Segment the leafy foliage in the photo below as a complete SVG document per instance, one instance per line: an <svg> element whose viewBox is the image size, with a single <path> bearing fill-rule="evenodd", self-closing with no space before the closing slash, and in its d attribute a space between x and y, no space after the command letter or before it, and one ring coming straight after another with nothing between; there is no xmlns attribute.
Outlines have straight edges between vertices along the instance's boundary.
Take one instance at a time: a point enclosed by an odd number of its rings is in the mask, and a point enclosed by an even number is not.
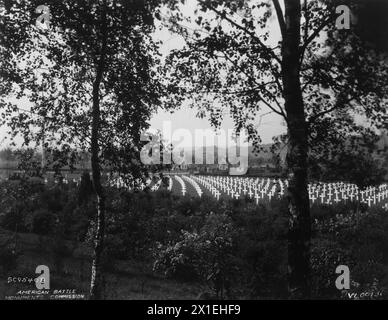
<svg viewBox="0 0 388 320"><path fill-rule="evenodd" d="M61 166L72 166L76 161L79 150L90 151L92 114L90 110L93 87L104 40L104 69L101 86L100 97L101 118L98 142L101 152L102 165L119 174L129 182L135 177L143 176L147 171L140 170L139 150L144 143L140 138L140 133L147 128L150 115L160 103L160 97L163 91L160 81L162 74L158 68L159 60L156 43L151 39L151 34L154 29L152 11L159 2L155 1L139 2L135 1L127 2L93 1L82 3L74 1L49 1L44 4L49 7L51 16L50 29L42 30L35 26L36 15L35 9L41 2L33 0L25 0L14 4L4 12L1 27L5 37L0 45L3 54L13 58L2 59L2 82L10 84L9 90L2 90L2 99L3 123L8 125L13 137L21 135L25 145L44 143L45 151L53 156L48 160L56 162ZM25 98L32 104L28 113L21 110L14 104L7 102L9 97ZM102 30L105 20L106 29Z"/></svg>

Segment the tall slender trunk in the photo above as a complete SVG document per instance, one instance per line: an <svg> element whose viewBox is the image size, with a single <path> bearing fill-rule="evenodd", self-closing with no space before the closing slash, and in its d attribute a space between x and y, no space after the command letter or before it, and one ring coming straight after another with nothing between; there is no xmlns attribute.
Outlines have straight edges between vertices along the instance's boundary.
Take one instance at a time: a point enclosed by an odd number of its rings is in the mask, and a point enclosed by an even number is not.
<svg viewBox="0 0 388 320"><path fill-rule="evenodd" d="M41 173L42 177L44 176L46 167L46 162L45 145L45 125L43 120L41 131L42 131L42 140L41 144L42 148L41 161Z"/></svg>
<svg viewBox="0 0 388 320"><path fill-rule="evenodd" d="M304 107L299 74L300 64L300 56L299 52L301 7L300 0L286 0L285 5L285 31L282 44L282 78L284 90L285 109L287 114L288 130L288 147L286 160L288 169L288 179L289 185L287 194L288 202L289 225L288 238L288 254L289 288L291 298L309 298L311 293L310 266L311 221L310 217L307 176L308 130L305 118Z"/></svg>
<svg viewBox="0 0 388 320"><path fill-rule="evenodd" d="M99 146L98 139L100 123L100 106L99 89L102 77L102 67L100 72L98 71L93 87L92 127L91 144L91 160L93 184L97 199L97 209L96 226L94 244L94 255L92 264L92 268L90 292L90 299L102 299L102 266L101 259L104 239L105 219L105 197L103 188L101 182L101 172L99 156Z"/></svg>
<svg viewBox="0 0 388 320"><path fill-rule="evenodd" d="M96 226L94 244L94 255L92 265L90 292L90 299L94 300L103 298L103 276L102 263L101 261L104 243L105 225L105 196L103 187L101 183L101 168L99 154L99 147L100 117L100 87L103 77L105 66L105 54L107 43L106 14L106 10L103 10L102 25L102 45L100 51L100 57L96 69L96 74L93 85L92 100L92 115L91 150L91 163L93 184L97 199L97 209ZM104 3L106 8L106 0Z"/></svg>

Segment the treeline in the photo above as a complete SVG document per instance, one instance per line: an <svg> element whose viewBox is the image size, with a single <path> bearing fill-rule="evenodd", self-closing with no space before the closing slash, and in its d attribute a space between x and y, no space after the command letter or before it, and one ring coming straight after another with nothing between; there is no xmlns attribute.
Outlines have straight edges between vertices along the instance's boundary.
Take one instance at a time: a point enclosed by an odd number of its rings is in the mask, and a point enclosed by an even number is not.
<svg viewBox="0 0 388 320"><path fill-rule="evenodd" d="M22 169L27 163L31 166L41 167L43 164L48 169L54 169L58 166L58 169L70 169L70 163L65 163L61 162L59 167L57 164L56 165L55 154L47 150L43 153L39 150L31 148L14 148L7 147L0 150L0 167L4 167L8 169ZM87 152L81 151L75 151L76 155L76 159L73 165L76 169L90 169L90 156Z"/></svg>

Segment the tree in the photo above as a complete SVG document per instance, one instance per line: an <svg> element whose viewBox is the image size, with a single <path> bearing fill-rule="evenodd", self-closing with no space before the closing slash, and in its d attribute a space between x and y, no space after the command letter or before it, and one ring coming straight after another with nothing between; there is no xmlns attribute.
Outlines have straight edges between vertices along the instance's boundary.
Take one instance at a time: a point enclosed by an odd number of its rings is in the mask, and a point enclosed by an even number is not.
<svg viewBox="0 0 388 320"><path fill-rule="evenodd" d="M378 148L377 141L380 137L372 133L370 135L356 136L350 136L345 139L333 137L323 140L326 144L324 148L316 147L309 155L309 177L314 180L321 181L344 181L356 184L362 190L369 186L377 186L384 182L386 171L383 164L377 158Z"/></svg>
<svg viewBox="0 0 388 320"><path fill-rule="evenodd" d="M6 161L11 161L15 160L15 156L13 150L9 147L7 147L1 150L0 151L0 159Z"/></svg>
<svg viewBox="0 0 388 320"><path fill-rule="evenodd" d="M38 156L35 153L33 149L27 149L29 148L25 149L20 149L15 151L15 155L17 156L18 162L17 168L23 171L23 175L26 176L37 177L41 177L42 173L41 169L40 160Z"/></svg>
<svg viewBox="0 0 388 320"><path fill-rule="evenodd" d="M82 174L80 183L78 191L78 204L81 205L87 203L90 197L93 193L93 185L91 179L90 180L90 175L88 171L84 171Z"/></svg>
<svg viewBox="0 0 388 320"><path fill-rule="evenodd" d="M46 1L45 5L50 11L50 27L42 29L35 26L35 21L39 16L35 11L41 3L36 0L24 0L7 5L2 12L0 27L3 35L0 45L2 57L7 57L1 61L3 91L1 105L6 116L4 121L10 126L13 137L21 133L26 144L32 141L38 144L45 138L44 147L48 150L56 150L56 155L71 162L75 160L74 153L82 150L91 153L92 179L97 205L96 229L90 295L92 299L102 298L102 272L101 257L104 239L105 211L105 196L102 178L102 168L108 168L113 172L120 174L128 184L146 173L139 160L139 151L142 145L140 134L148 125L147 121L155 107L159 104L162 88L158 79L156 47L150 36L153 30L153 11L159 1L109 1L105 0L85 1ZM29 113L22 112L4 97L27 97L33 104Z"/></svg>
<svg viewBox="0 0 388 320"><path fill-rule="evenodd" d="M170 91L177 96L191 95L193 105L209 115L212 123L218 126L224 108L228 108L236 123L236 129L247 128L251 139L258 141L258 131L255 127L255 115L264 108L283 117L287 125L287 155L286 159L289 185L287 194L288 204L289 230L288 237L289 289L292 298L310 297L310 249L311 227L307 186L308 182L308 161L310 152L334 135L341 139L350 134L361 135L366 129L356 124L355 115L360 114L367 117L372 127L377 128L386 125L387 69L384 60L371 50L353 30L337 30L336 26L338 1L321 0L311 1L287 0L282 5L278 0L268 1L243 1L199 0L195 19L198 29L187 28L185 23L190 23L183 13L172 14L169 20L171 29L182 34L186 41L185 49L172 52L168 60L171 79ZM274 14L278 25L272 24ZM327 133L326 125L333 130Z"/></svg>

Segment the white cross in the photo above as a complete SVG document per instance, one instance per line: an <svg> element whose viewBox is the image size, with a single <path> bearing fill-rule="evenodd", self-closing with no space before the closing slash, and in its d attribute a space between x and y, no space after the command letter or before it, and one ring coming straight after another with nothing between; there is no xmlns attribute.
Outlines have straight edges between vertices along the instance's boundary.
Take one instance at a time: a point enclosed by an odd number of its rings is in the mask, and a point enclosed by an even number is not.
<svg viewBox="0 0 388 320"><path fill-rule="evenodd" d="M260 198L258 194L256 193L255 195L256 203L257 205L259 201L259 197Z"/></svg>

